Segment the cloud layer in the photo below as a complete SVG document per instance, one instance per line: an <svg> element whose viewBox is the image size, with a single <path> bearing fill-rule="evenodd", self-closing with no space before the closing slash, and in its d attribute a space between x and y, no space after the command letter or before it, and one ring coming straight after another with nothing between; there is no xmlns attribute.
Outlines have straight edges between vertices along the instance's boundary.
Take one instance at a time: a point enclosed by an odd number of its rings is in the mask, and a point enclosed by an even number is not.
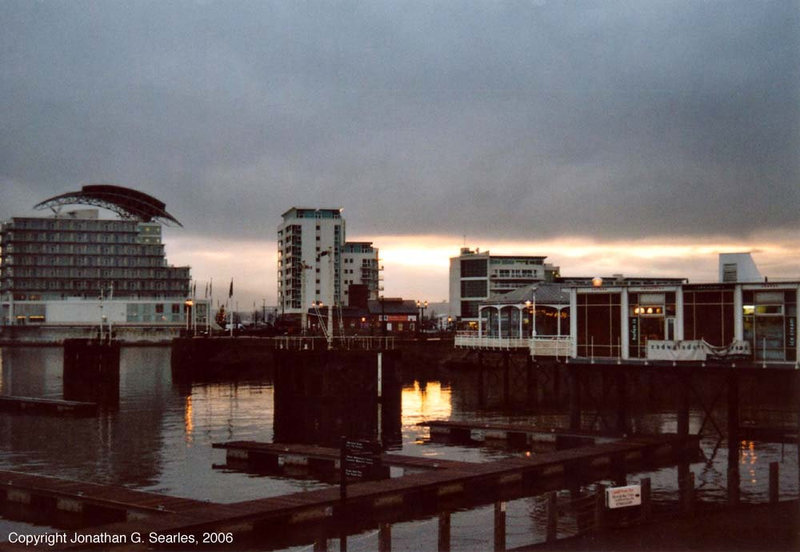
<svg viewBox="0 0 800 552"><path fill-rule="evenodd" d="M746 235L763 228L794 227L798 221L800 128L800 22L796 1L708 1L600 2L486 1L461 3L397 2L35 2L8 0L0 20L1 77L0 177L4 187L3 218L26 210L40 200L90 182L111 182L144 190L164 200L192 234L271 238L283 210L297 204L341 206L360 233L418 233L515 238L574 235L636 238L643 235Z"/></svg>

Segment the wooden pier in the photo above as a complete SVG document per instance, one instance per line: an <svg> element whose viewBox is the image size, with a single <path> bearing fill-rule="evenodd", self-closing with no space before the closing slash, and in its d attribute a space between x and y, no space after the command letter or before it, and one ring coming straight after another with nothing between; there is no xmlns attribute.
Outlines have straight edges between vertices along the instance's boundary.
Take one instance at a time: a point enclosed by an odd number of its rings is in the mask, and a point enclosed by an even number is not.
<svg viewBox="0 0 800 552"><path fill-rule="evenodd" d="M9 396L0 396L0 411L28 414L63 416L85 416L89 417L97 414L98 408L97 403L40 398Z"/></svg>
<svg viewBox="0 0 800 552"><path fill-rule="evenodd" d="M469 444L482 444L493 443L502 444L516 449L525 448L536 448L538 444L553 447L558 450L583 446L589 446L599 443L612 442L621 439L623 435L615 433L604 433L588 431L574 431L552 428L545 428L525 425L509 424L484 424L437 420L418 423L418 425L430 428L430 436L432 441L441 440Z"/></svg>
<svg viewBox="0 0 800 552"><path fill-rule="evenodd" d="M208 505L204 502L128 489L124 487L69 480L11 471L0 471L0 505L4 514L11 518L26 518L32 513L40 519L44 516L71 527L116 521L133 521L140 520L155 514L193 510Z"/></svg>
<svg viewBox="0 0 800 552"><path fill-rule="evenodd" d="M348 484L347 499L342 501L339 489L335 487L231 504L204 503L179 499L172 505L169 498L147 493L112 493L108 487L70 482L63 487L55 480L33 477L25 483L20 475L4 484L6 502L32 502L35 495L57 495L76 507L104 500L125 505L125 516L112 523L83 530L84 535L150 535L201 535L205 532L230 532L238 545L250 538L258 538L259 546L278 548L290 545L315 543L319 550L326 539L392 523L438 515L449 523L449 512L531 496L608 477L623 483L629 471L692 461L698 449L698 438L681 439L674 436L640 437L543 454L524 455L483 463L452 462L387 454L381 456L387 465L410 466L416 473L393 478ZM300 459L334 462L339 451L318 447L278 445L236 442L223 445L233 457L248 454ZM87 549L84 545L57 544L48 550ZM146 549L146 542L132 549ZM135 517L126 512L136 511Z"/></svg>

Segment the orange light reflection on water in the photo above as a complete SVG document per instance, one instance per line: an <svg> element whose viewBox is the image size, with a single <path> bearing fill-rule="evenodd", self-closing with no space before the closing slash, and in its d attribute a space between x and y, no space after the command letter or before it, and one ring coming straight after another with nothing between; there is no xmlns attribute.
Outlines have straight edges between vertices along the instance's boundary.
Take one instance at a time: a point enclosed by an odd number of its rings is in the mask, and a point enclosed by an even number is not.
<svg viewBox="0 0 800 552"><path fill-rule="evenodd" d="M442 386L440 382L433 381L423 382L415 381L413 386L407 386L402 389L402 407L403 425L412 425L425 420L449 418L452 410L451 391L448 386Z"/></svg>
<svg viewBox="0 0 800 552"><path fill-rule="evenodd" d="M193 419L193 415L192 396L188 395L186 398L184 412L185 438L187 444L191 444L194 438L193 433L194 428Z"/></svg>
<svg viewBox="0 0 800 552"><path fill-rule="evenodd" d="M754 441L742 441L740 444L740 464L743 466L748 466L747 471L750 478L750 482L753 484L757 484L756 471L756 466L758 459L758 455L756 450Z"/></svg>

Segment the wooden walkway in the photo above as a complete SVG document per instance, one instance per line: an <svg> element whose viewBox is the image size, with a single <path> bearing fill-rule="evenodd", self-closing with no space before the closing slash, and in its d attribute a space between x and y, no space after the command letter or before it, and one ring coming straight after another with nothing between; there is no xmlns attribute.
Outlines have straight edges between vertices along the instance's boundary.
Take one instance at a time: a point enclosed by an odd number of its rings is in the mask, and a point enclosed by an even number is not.
<svg viewBox="0 0 800 552"><path fill-rule="evenodd" d="M255 468L276 468L286 466L301 466L331 470L338 470L340 466L340 450L335 448L298 444L280 444L249 441L233 441L222 443L214 443L211 447L226 450L227 462L234 465L239 462L244 462ZM460 467L470 464L463 462L427 457L414 457L400 454L382 453L380 457L382 465L420 471Z"/></svg>
<svg viewBox="0 0 800 552"><path fill-rule="evenodd" d="M123 487L63 479L11 471L0 471L0 491L5 492L5 502L42 509L80 514L89 509L96 513L100 509L116 513L121 519L134 520L154 514L169 512L184 512L206 506L205 502L128 489Z"/></svg>
<svg viewBox="0 0 800 552"><path fill-rule="evenodd" d="M609 476L621 476L633 469L672 464L678 460L689 461L688 454L697 453L697 438L682 440L672 436L629 438L622 441L528 456L524 455L485 463L449 462L420 458L410 460L386 454L387 461L410 462L417 466L427 465L426 471L395 478L348 484L347 499L342 501L337 487L229 504L200 503L181 499L174 505L165 504L168 499L134 491L130 499L159 514L133 520L125 520L82 531L86 535L124 535L156 533L162 535L200 535L204 532L232 532L237 544L256 535L260 546L284 546L314 542L343 531L353 532L380 524L421 518L446 512L530 496L563 488L566 483L590 482ZM296 453L302 448L279 445L254 444L252 449L268 450L274 448ZM61 544L46 548L50 550L87 549L86 544L77 545ZM87 495L90 487L83 487L73 498L98 499ZM326 457L321 447L307 447L307 452ZM129 499L117 490L116 500ZM146 549L143 544L132 549ZM38 484L33 479L28 485Z"/></svg>
<svg viewBox="0 0 800 552"><path fill-rule="evenodd" d="M98 404L91 402L68 401L64 400L13 396L0 396L0 411L30 414L38 414L62 416L66 415L79 416L93 416L97 414L98 408Z"/></svg>
<svg viewBox="0 0 800 552"><path fill-rule="evenodd" d="M537 443L544 444L552 444L559 448L572 448L578 446L588 446L593 444L617 441L623 437L621 434L558 429L516 424L486 424L436 420L418 423L417 425L430 428L431 439L445 437L456 441L489 442L493 441L504 442L512 446L519 447L530 446Z"/></svg>

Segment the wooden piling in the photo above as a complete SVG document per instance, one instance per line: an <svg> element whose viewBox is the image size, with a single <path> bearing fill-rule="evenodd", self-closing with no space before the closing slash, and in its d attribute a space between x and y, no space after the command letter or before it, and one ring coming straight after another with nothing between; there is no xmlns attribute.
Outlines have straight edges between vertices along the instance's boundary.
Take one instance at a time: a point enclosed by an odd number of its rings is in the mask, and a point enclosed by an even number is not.
<svg viewBox="0 0 800 552"><path fill-rule="evenodd" d="M769 500L770 504L777 504L779 501L779 462L771 462L769 466Z"/></svg>
<svg viewBox="0 0 800 552"><path fill-rule="evenodd" d="M506 549L506 502L501 501L495 503L494 508L494 552L504 552Z"/></svg>
<svg viewBox="0 0 800 552"><path fill-rule="evenodd" d="M595 530L602 530L605 525L605 493L606 487L602 484L598 484L596 489L595 504Z"/></svg>
<svg viewBox="0 0 800 552"><path fill-rule="evenodd" d="M537 375L534 368L534 363L532 357L529 355L525 355L526 359L526 373L527 395L527 401L529 405L534 406L538 405L537 386Z"/></svg>
<svg viewBox="0 0 800 552"><path fill-rule="evenodd" d="M552 492L547 493L546 520L546 542L554 542L557 538L558 511L557 496L556 492L552 491Z"/></svg>
<svg viewBox="0 0 800 552"><path fill-rule="evenodd" d="M577 365L571 365L568 375L569 381L569 427L573 430L580 430L581 426L581 393L580 376Z"/></svg>
<svg viewBox="0 0 800 552"><path fill-rule="evenodd" d="M684 513L689 514L693 513L695 508L695 474L691 471L687 472L681 499L682 499L682 509Z"/></svg>
<svg viewBox="0 0 800 552"><path fill-rule="evenodd" d="M691 390L691 375L684 371L679 374L680 383L679 388L679 398L677 422L677 433L679 438L684 439L689 435L689 398Z"/></svg>
<svg viewBox="0 0 800 552"><path fill-rule="evenodd" d="M391 552L391 524L387 523L381 523L379 526L378 541L379 539L379 552Z"/></svg>
<svg viewBox="0 0 800 552"><path fill-rule="evenodd" d="M438 524L438 552L450 552L451 528L450 512L444 511L439 513Z"/></svg>
<svg viewBox="0 0 800 552"><path fill-rule="evenodd" d="M510 399L510 354L507 350L503 354L503 404L505 408L508 408Z"/></svg>
<svg viewBox="0 0 800 552"><path fill-rule="evenodd" d="M730 505L738 505L740 498L739 449L739 382L738 375L735 370L731 370L728 375L727 380L728 395L727 399L728 461L727 479L728 491L728 501Z"/></svg>
<svg viewBox="0 0 800 552"><path fill-rule="evenodd" d="M616 428L618 432L625 435L629 434L628 411L627 382L627 373L623 370L617 370L616 373L617 405L617 413Z"/></svg>
<svg viewBox="0 0 800 552"><path fill-rule="evenodd" d="M651 484L651 478L645 478L640 481L641 489L641 497L642 501L641 510L641 517L644 522L648 522L652 519Z"/></svg>

